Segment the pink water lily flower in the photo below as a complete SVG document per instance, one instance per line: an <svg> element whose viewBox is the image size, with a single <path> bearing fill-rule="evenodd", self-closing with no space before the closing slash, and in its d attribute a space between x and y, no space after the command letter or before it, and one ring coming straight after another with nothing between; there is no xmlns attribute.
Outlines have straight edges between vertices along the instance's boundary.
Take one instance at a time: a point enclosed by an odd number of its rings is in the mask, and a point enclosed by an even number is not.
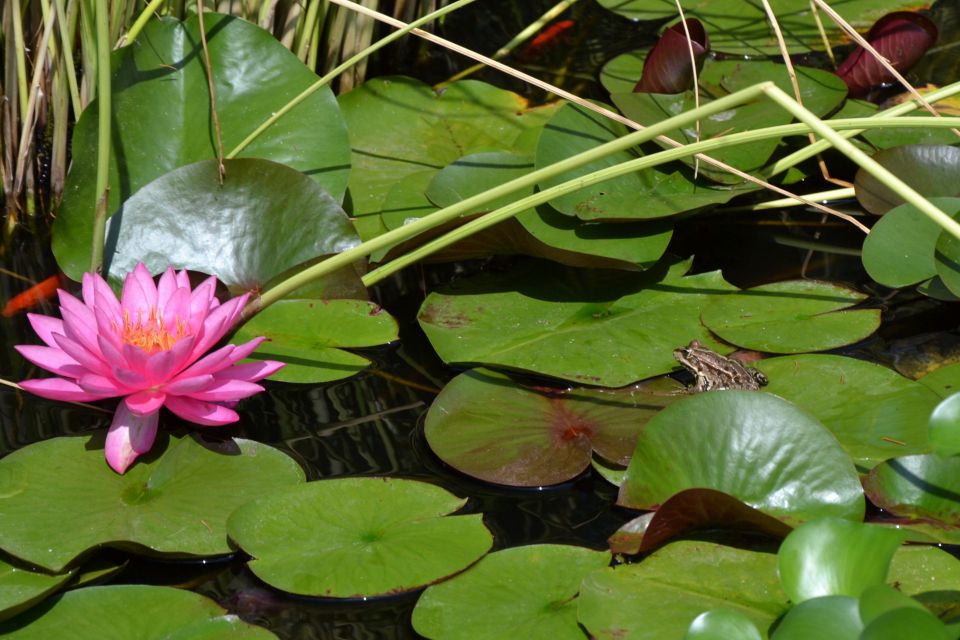
<svg viewBox="0 0 960 640"><path fill-rule="evenodd" d="M248 298L248 293L220 304L215 296L216 278L212 276L192 290L186 271L167 270L156 283L142 262L125 278L120 301L100 275L85 273L82 280L82 301L62 290L58 290L62 319L29 313L31 325L45 345L20 345L15 348L29 361L61 377L26 380L20 383L23 388L45 398L70 401L89 401L122 396L107 436L105 453L108 464L122 474L140 454L148 452L155 439L160 408L164 406L183 419L202 425L224 425L238 420L238 414L227 406L264 389L256 383L284 366L282 362L264 361L237 364L254 351L264 338L258 338L241 345L228 344L208 354L203 355L221 339L237 319Z"/></svg>

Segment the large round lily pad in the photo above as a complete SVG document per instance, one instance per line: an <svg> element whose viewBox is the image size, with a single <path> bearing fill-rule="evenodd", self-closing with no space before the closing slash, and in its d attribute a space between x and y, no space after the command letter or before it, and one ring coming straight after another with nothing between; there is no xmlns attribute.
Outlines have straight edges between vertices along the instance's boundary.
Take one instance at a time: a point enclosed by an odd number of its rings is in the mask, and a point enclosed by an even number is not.
<svg viewBox="0 0 960 640"><path fill-rule="evenodd" d="M865 295L842 285L808 280L793 280L773 283L743 290L713 301L703 309L702 321L712 331L728 342L745 348L777 353L796 353L827 350L856 342L868 336L880 326L880 309L846 310L865 299Z"/></svg>
<svg viewBox="0 0 960 640"><path fill-rule="evenodd" d="M418 320L440 356L448 363L480 363L529 371L586 384L619 387L644 378L669 372L678 366L672 355L673 349L697 339L710 348L724 349L699 322L701 310L710 300L736 290L716 272L680 277L679 269L642 275L600 270L570 270L533 262L528 268L501 275L485 275L455 283L430 295L421 307Z"/></svg>
<svg viewBox="0 0 960 640"><path fill-rule="evenodd" d="M268 446L244 439L205 446L192 437L173 437L161 433L149 454L141 457L123 476L113 472L103 459L103 434L91 437L59 437L29 445L0 459L0 548L12 555L57 573L82 553L102 544L176 555L216 555L234 552L226 537L226 518L237 506L276 489L303 482L304 473L292 458Z"/></svg>
<svg viewBox="0 0 960 640"><path fill-rule="evenodd" d="M584 634L577 623L578 594L582 578L591 571L605 567L611 561L608 553L577 547L558 545L532 545L501 550L488 555L467 571L446 582L429 587L420 598L413 613L413 626L417 632L429 638L453 640L493 640L503 638L524 638L528 640L581 640Z"/></svg>
<svg viewBox="0 0 960 640"><path fill-rule="evenodd" d="M956 179L960 166L960 149L947 144L909 144L879 151L873 159L923 196L955 197L960 195L960 187ZM904 204L904 200L870 173L861 168L857 172L854 184L857 198L861 205L873 214L881 215L900 205Z"/></svg>
<svg viewBox="0 0 960 640"><path fill-rule="evenodd" d="M449 382L431 406L425 421L425 435L432 450L444 461L460 471L487 481L516 486L537 486L555 484L572 478L588 467L593 449L612 463L626 465L634 449L637 435L644 421L659 409L675 400L676 396L637 395L633 397L586 390L546 391L520 387L504 375L479 368L462 374Z"/></svg>
<svg viewBox="0 0 960 640"><path fill-rule="evenodd" d="M197 17L192 17L182 23L168 18L149 21L136 43L112 52L112 129L108 212L112 214L141 187L178 167L216 157L217 151L210 109L210 97ZM225 153L233 148L265 120L318 79L315 75L268 32L242 19L211 13L203 14L212 66L216 103ZM345 124L331 91L324 86L272 125L241 153L242 157L258 157L281 163L310 176L339 202L343 199L350 166L350 144ZM54 224L53 249L61 269L75 281L89 268L93 214L97 196L95 183L98 125L98 109L96 100L85 109L73 133L72 150L74 161ZM221 237L213 246L219 247L226 239Z"/></svg>
<svg viewBox="0 0 960 640"><path fill-rule="evenodd" d="M814 418L791 403L766 393L750 391L714 391L694 395L663 410L649 422L641 433L617 502L631 508L654 509L678 491L699 487L723 491L768 514L790 523L831 515L856 520L862 519L865 506L862 489L854 466L835 438Z"/></svg>
<svg viewBox="0 0 960 640"><path fill-rule="evenodd" d="M681 638L693 620L703 612L722 606L742 613L760 629L765 631L788 607L787 597L780 588L776 572L776 557L771 553L741 549L701 541L676 541L637 563L595 571L586 576L581 587L579 620L597 640Z"/></svg>
<svg viewBox="0 0 960 640"><path fill-rule="evenodd" d="M446 517L466 504L463 500L434 485L404 479L367 477L321 480L277 492L243 506L231 515L227 527L230 537L252 557L249 567L263 581L283 590L304 595L347 598L394 594L419 588L459 572L480 558L492 545L492 536L483 524L481 514Z"/></svg>
<svg viewBox="0 0 960 640"><path fill-rule="evenodd" d="M11 564L0 558L0 620L6 619L38 602L47 595L55 591L65 584L74 577L76 570L55 574L31 570Z"/></svg>
<svg viewBox="0 0 960 640"><path fill-rule="evenodd" d="M251 625L230 614L210 599L195 593L170 587L139 585L113 585L69 591L48 605L37 607L0 625L0 634L12 640L47 640L52 639L91 640L275 640L276 636L264 628Z"/></svg>
<svg viewBox="0 0 960 640"><path fill-rule="evenodd" d="M872 228L864 242L862 260L869 275L878 282L890 287L901 287L921 282L936 275L937 270L934 258L936 244L942 230L940 226L910 204L902 204L886 212ZM949 215L956 215L960 210L960 198L930 198L930 202Z"/></svg>
<svg viewBox="0 0 960 640"><path fill-rule="evenodd" d="M398 336L397 322L377 304L363 300L292 300L284 299L259 312L234 335L235 342L242 342L261 336L268 338L250 358L283 361L288 364L269 379L299 383L324 382L348 377L364 369L370 363L367 358L345 350L343 348L372 346L394 341Z"/></svg>
<svg viewBox="0 0 960 640"><path fill-rule="evenodd" d="M833 433L857 464L870 467L885 459L916 453L925 453L930 450L927 421L939 399L936 394L924 386L880 365L852 358L822 354L813 354L766 359L755 364L768 376L769 383L764 390L784 398L810 412Z"/></svg>
<svg viewBox="0 0 960 640"><path fill-rule="evenodd" d="M176 169L147 184L123 204L121 212L111 218L105 255L111 276L119 278L142 262L155 274L171 266L213 274L229 286L246 290L261 289L266 282L295 266L321 256L338 253L357 244L359 240L341 207L318 183L292 168L262 159L240 159L225 162L226 176L223 186L219 184L216 160L207 160Z"/></svg>
<svg viewBox="0 0 960 640"><path fill-rule="evenodd" d="M778 551L778 571L782 587L795 604L813 598L838 595L857 597L869 586L884 583L892 557L906 537L903 532L893 529L835 518L823 518L802 524L788 535Z"/></svg>

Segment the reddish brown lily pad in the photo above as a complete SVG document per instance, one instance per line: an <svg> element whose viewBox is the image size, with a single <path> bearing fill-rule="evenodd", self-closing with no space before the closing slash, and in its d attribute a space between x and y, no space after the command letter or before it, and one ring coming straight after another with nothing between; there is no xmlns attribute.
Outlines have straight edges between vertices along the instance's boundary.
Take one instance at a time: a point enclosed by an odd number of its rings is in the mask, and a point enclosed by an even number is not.
<svg viewBox="0 0 960 640"><path fill-rule="evenodd" d="M462 472L489 482L515 486L539 486L561 483L578 475L588 466L593 452L616 464L627 465L634 449L639 431L647 419L678 396L580 389L568 390L535 389L518 385L504 375L484 369L475 369L462 374L450 382L435 400L426 417L425 434L430 447L443 461Z"/></svg>
<svg viewBox="0 0 960 640"><path fill-rule="evenodd" d="M750 506L725 492L704 488L695 488L678 492L664 502L654 514L645 514L625 524L608 539L611 552L631 554L650 552L667 542L691 531L712 528L762 533L777 538L784 538L792 529L789 525Z"/></svg>
<svg viewBox="0 0 960 640"><path fill-rule="evenodd" d="M633 91L640 92L674 94L683 92L693 87L694 76L690 62L692 49L694 61L698 72L702 67L710 48L709 39L702 23L696 19L687 19L685 29L682 21L666 29L646 58L642 76Z"/></svg>

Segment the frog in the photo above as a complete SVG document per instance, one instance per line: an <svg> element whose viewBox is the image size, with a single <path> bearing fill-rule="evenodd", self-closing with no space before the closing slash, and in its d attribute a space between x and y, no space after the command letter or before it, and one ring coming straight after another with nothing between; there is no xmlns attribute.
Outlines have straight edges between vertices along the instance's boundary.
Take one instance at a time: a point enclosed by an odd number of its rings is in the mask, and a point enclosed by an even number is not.
<svg viewBox="0 0 960 640"><path fill-rule="evenodd" d="M721 355L704 346L699 340L692 340L688 346L675 349L673 355L683 368L687 370L695 376L695 383L685 390L690 393L696 393L713 390L725 390L732 389L757 391L769 382L766 376L758 370L747 366L736 360Z"/></svg>

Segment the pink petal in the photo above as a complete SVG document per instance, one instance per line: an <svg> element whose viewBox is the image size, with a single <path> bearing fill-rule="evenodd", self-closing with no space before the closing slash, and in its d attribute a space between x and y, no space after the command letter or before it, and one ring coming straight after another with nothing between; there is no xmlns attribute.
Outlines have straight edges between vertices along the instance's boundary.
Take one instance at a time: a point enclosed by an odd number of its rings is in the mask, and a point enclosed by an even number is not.
<svg viewBox="0 0 960 640"><path fill-rule="evenodd" d="M96 322L93 309L65 291L59 288L58 293L61 310L61 316L66 320L65 316L68 312L73 316L73 321L92 330L96 327Z"/></svg>
<svg viewBox="0 0 960 640"><path fill-rule="evenodd" d="M189 312L189 291L185 289L178 289L170 295L161 310L162 316L162 320L167 331L175 335L178 329L177 324L179 322L185 325L185 329L189 332L188 316Z"/></svg>
<svg viewBox="0 0 960 640"><path fill-rule="evenodd" d="M95 296L93 300L85 298L85 302L99 310L103 310L108 316L115 318L122 318L122 308L116 295L104 278L94 273L92 277Z"/></svg>
<svg viewBox="0 0 960 640"><path fill-rule="evenodd" d="M81 401L90 401L102 399L103 396L88 393L75 383L61 378L47 378L24 380L19 383L22 388L38 396L50 399L76 402Z"/></svg>
<svg viewBox="0 0 960 640"><path fill-rule="evenodd" d="M208 354L190 366L179 374L176 378L196 376L215 372L228 366L232 363L230 356L235 351L236 345L228 344Z"/></svg>
<svg viewBox="0 0 960 640"><path fill-rule="evenodd" d="M212 402L219 402L236 401L253 395L263 390L263 387L255 383L242 380L231 380L219 380L201 392L190 394L189 397L193 399Z"/></svg>
<svg viewBox="0 0 960 640"><path fill-rule="evenodd" d="M87 392L100 398L115 397L130 393L131 389L119 383L115 380L104 376L88 373L78 378L77 382L82 389Z"/></svg>
<svg viewBox="0 0 960 640"><path fill-rule="evenodd" d="M169 267L161 276L157 284L158 298L158 303L160 307L166 307L169 299L179 287L177 280L176 274L172 267Z"/></svg>
<svg viewBox="0 0 960 640"><path fill-rule="evenodd" d="M246 380L250 382L255 382L263 379L271 375L284 367L287 363L269 360L262 361L253 361L235 365L227 369L221 370L215 374L217 379L225 379Z"/></svg>
<svg viewBox="0 0 960 640"><path fill-rule="evenodd" d="M174 373L172 366L174 359L174 354L169 351L159 351L149 355L146 364L146 369L144 373L152 386L164 384L174 377Z"/></svg>
<svg viewBox="0 0 960 640"><path fill-rule="evenodd" d="M182 396L168 396L164 405L182 419L206 426L219 426L237 421L239 417L236 412L217 404L193 400Z"/></svg>
<svg viewBox="0 0 960 640"><path fill-rule="evenodd" d="M172 374L175 375L182 371L195 357L193 353L193 347L195 343L195 337L189 335L176 342L170 350L172 357L170 368Z"/></svg>
<svg viewBox="0 0 960 640"><path fill-rule="evenodd" d="M54 334L57 344L65 353L76 361L83 367L91 372L103 375L108 375L110 371L109 367L99 356L99 354L92 354L84 347L79 343L65 336L61 336Z"/></svg>
<svg viewBox="0 0 960 640"><path fill-rule="evenodd" d="M195 347L195 353L204 353L223 337L232 325L236 317L242 309L242 304L248 296L244 295L230 300L219 306L209 314L204 322L202 336L198 341Z"/></svg>
<svg viewBox="0 0 960 640"><path fill-rule="evenodd" d="M199 333L204 323L209 312L219 306L219 302L215 297L215 293L217 281L216 278L211 276L205 280L193 290L190 296L189 309L189 333L194 334Z"/></svg>
<svg viewBox="0 0 960 640"><path fill-rule="evenodd" d="M131 389L141 389L149 387L150 383L146 376L138 372L128 368L119 366L112 367L112 376L121 384Z"/></svg>
<svg viewBox="0 0 960 640"><path fill-rule="evenodd" d="M122 318L110 314L101 307L95 308L95 315L97 326L98 341L102 351L103 347L102 342L107 339L115 350L119 351L122 347L122 341L120 336L120 332L122 324Z"/></svg>
<svg viewBox="0 0 960 640"><path fill-rule="evenodd" d="M147 365L150 355L139 347L127 343L123 343L121 351L123 354L125 363L130 370L141 374L146 375Z"/></svg>
<svg viewBox="0 0 960 640"><path fill-rule="evenodd" d="M26 359L37 366L53 373L70 378L75 378L87 371L76 362L76 361L59 348L54 348L37 345L17 345L13 347Z"/></svg>
<svg viewBox="0 0 960 640"><path fill-rule="evenodd" d="M117 473L123 474L138 456L149 451L156 437L159 412L143 415L137 415L132 412L123 400L118 406L106 439L105 450L105 456L108 463Z"/></svg>
<svg viewBox="0 0 960 640"><path fill-rule="evenodd" d="M157 289L149 272L142 262L137 264L133 271L126 275L121 296L121 305L123 310L130 313L132 319L136 319L139 313L146 320L151 308L155 308L157 304Z"/></svg>
<svg viewBox="0 0 960 640"><path fill-rule="evenodd" d="M58 348L55 340L53 334L59 334L63 335L65 331L63 327L63 323L61 319L32 313L28 313L27 316L30 323L38 337L48 346L54 348Z"/></svg>
<svg viewBox="0 0 960 640"><path fill-rule="evenodd" d="M200 375L192 377L179 378L175 381L163 386L162 390L166 393L173 395L191 395L204 389L213 383L215 379L212 375Z"/></svg>
<svg viewBox="0 0 960 640"><path fill-rule="evenodd" d="M191 288L190 282L189 275L186 269L176 272L176 280L179 287L189 289Z"/></svg>
<svg viewBox="0 0 960 640"><path fill-rule="evenodd" d="M81 345L90 353L99 359L101 356L98 338L99 333L96 326L96 322L91 312L90 319L94 324L89 325L70 310L66 308L61 308L64 324L64 335L74 341Z"/></svg>
<svg viewBox="0 0 960 640"><path fill-rule="evenodd" d="M89 272L85 272L82 277L82 286L81 293L83 301L88 307L92 308L96 307L96 288L93 274Z"/></svg>
<svg viewBox="0 0 960 640"><path fill-rule="evenodd" d="M130 395L125 398L124 402L132 413L139 416L142 416L157 412L163 405L167 397L165 393L149 390L144 390Z"/></svg>
<svg viewBox="0 0 960 640"><path fill-rule="evenodd" d="M245 358L255 351L257 347L265 341L265 337L260 336L240 345L236 345L236 349L230 357L232 362L236 362Z"/></svg>

